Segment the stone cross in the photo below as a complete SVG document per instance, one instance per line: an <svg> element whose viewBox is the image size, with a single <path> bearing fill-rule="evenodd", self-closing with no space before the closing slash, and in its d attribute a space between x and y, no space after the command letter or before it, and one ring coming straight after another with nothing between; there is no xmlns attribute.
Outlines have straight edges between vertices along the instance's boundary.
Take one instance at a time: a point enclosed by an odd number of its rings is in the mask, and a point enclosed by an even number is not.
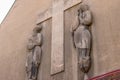
<svg viewBox="0 0 120 80"><path fill-rule="evenodd" d="M49 9L39 15L39 19L37 20L37 24L38 24L45 21L46 20L50 18L52 18L52 36L51 49L52 47L51 54L51 75L53 75L62 71L64 71L64 11L73 6L80 3L82 1L80 0L53 0L53 3L52 8Z"/></svg>
<svg viewBox="0 0 120 80"><path fill-rule="evenodd" d="M63 9L64 1L62 0L55 0L53 1L53 5L52 12L53 12L52 17L52 43L51 58L51 74L55 74L64 70L64 25L63 18L64 14Z"/></svg>

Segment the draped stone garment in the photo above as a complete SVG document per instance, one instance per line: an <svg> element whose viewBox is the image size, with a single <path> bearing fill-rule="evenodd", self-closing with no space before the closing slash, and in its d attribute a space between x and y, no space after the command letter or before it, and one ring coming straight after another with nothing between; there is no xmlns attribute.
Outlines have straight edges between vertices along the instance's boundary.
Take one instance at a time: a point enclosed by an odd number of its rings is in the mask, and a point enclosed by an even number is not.
<svg viewBox="0 0 120 80"><path fill-rule="evenodd" d="M42 51L41 47L42 43L42 34L40 33L35 34L37 35L32 35L32 36L29 40L28 47L27 45L29 52L29 53L27 57L26 67L27 75L29 79L36 80L38 72L38 68L40 64L42 55Z"/></svg>
<svg viewBox="0 0 120 80"><path fill-rule="evenodd" d="M90 67L90 61L91 63L90 58L90 54L91 40L91 35L89 31L86 27L85 25L80 25L74 32L74 42L78 55L78 60L79 68L83 71L81 72L87 73Z"/></svg>
<svg viewBox="0 0 120 80"><path fill-rule="evenodd" d="M85 48L90 49L91 41L91 35L88 29L85 28L84 25L80 25L74 32L74 43L77 49L78 48Z"/></svg>

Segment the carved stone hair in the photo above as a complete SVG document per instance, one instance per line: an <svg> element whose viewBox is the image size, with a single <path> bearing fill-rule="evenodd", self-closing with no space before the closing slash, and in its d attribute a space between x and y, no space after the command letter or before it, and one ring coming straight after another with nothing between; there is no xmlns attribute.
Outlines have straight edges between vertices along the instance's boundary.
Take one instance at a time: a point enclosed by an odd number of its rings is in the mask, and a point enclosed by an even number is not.
<svg viewBox="0 0 120 80"><path fill-rule="evenodd" d="M33 30L33 32L38 33L42 30L42 25L38 26L40 27L35 27Z"/></svg>

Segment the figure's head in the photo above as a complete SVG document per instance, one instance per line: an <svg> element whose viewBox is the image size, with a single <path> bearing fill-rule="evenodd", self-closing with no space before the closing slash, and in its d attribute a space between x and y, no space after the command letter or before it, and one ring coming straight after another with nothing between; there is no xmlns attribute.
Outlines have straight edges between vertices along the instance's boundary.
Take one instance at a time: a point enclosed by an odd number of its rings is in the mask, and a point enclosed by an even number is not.
<svg viewBox="0 0 120 80"><path fill-rule="evenodd" d="M42 25L35 27L33 30L34 33L39 33L42 29Z"/></svg>
<svg viewBox="0 0 120 80"><path fill-rule="evenodd" d="M33 36L37 35L37 33L40 33L42 29L42 25L38 26L33 29Z"/></svg>
<svg viewBox="0 0 120 80"><path fill-rule="evenodd" d="M86 25L88 25L86 26L91 25L92 21L92 17L91 13L89 9L89 6L83 3L82 4L81 2L80 7L78 11L78 17L80 24Z"/></svg>
<svg viewBox="0 0 120 80"><path fill-rule="evenodd" d="M87 5L83 3L82 4L81 2L80 7L78 11L78 15L82 12L89 10L89 9L88 5Z"/></svg>
<svg viewBox="0 0 120 80"><path fill-rule="evenodd" d="M78 16L79 24L83 24L83 18L84 20L83 12L90 10L89 9L88 5L87 5L83 3L82 4L81 2L80 7L78 11Z"/></svg>

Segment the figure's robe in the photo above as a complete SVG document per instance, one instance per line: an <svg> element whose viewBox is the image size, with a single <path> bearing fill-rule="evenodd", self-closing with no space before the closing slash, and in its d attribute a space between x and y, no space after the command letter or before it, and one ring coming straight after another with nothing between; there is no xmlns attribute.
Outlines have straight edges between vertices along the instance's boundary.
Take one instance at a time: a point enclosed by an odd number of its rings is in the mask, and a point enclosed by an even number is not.
<svg viewBox="0 0 120 80"><path fill-rule="evenodd" d="M27 45L29 52L29 53L27 57L26 67L27 73L28 78L31 79L36 79L37 78L38 70L39 65L40 65L42 53L41 44L42 46L42 37L41 33L39 33L35 36L32 36L29 40L28 47Z"/></svg>
<svg viewBox="0 0 120 80"><path fill-rule="evenodd" d="M74 41L76 48L85 48L90 49L91 43L91 35L88 29L87 29L81 25L82 27L83 28L79 27L77 28L75 32L74 30Z"/></svg>

